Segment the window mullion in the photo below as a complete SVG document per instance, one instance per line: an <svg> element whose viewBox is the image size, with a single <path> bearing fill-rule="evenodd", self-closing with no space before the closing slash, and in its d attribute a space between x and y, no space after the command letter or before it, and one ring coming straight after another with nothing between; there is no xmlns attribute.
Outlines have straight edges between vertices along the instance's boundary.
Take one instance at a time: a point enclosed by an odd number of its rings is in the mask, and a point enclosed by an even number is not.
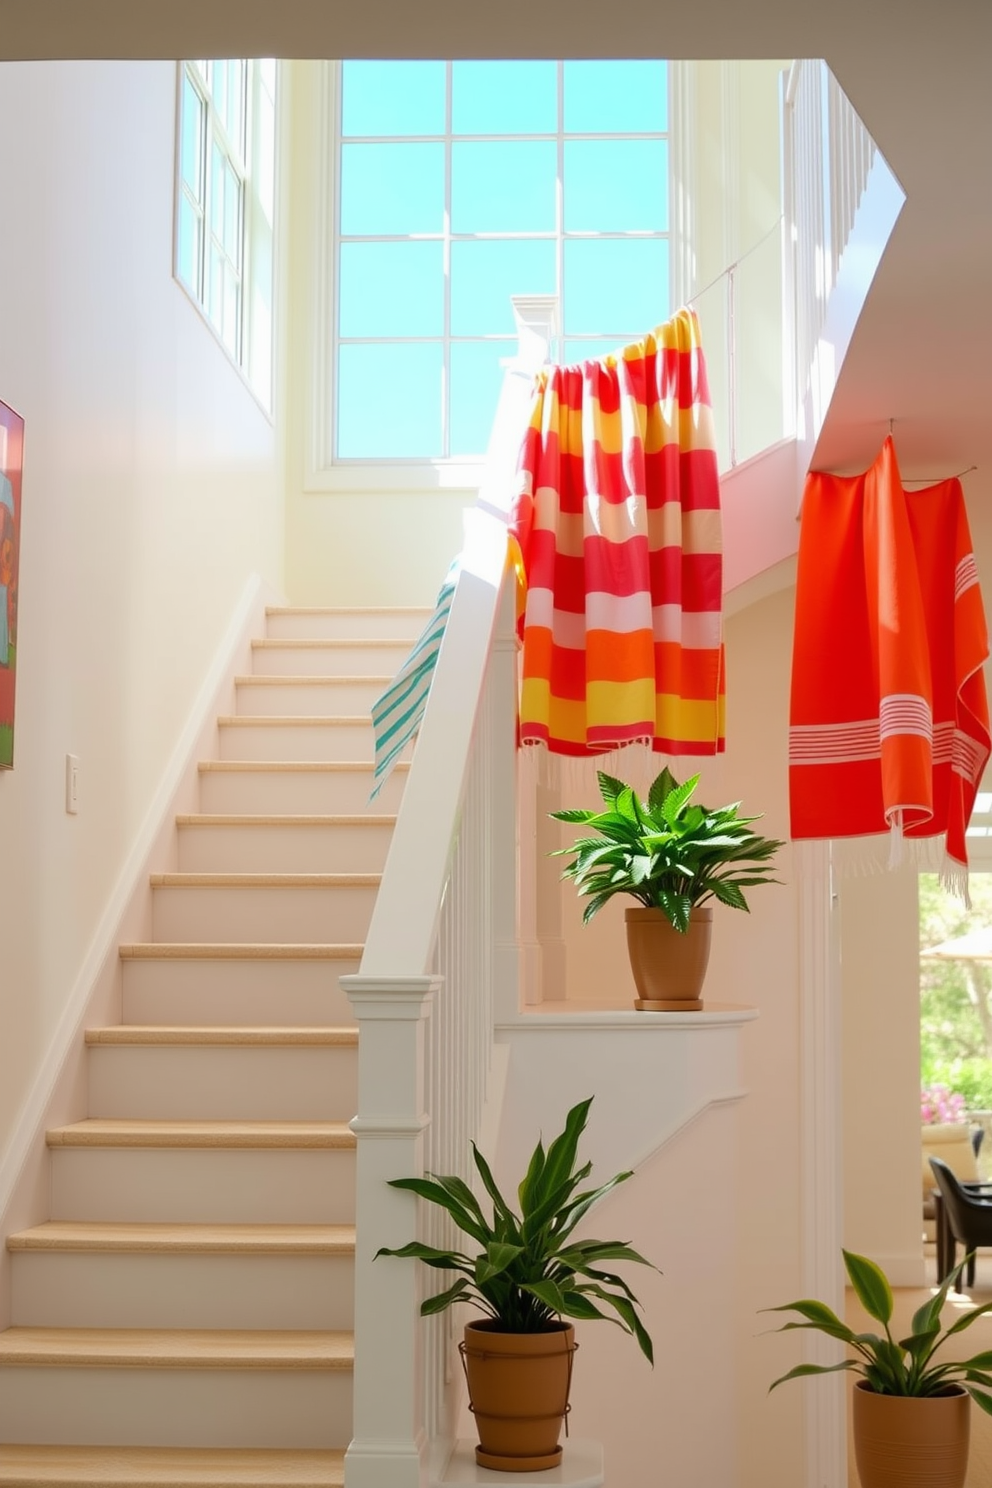
<svg viewBox="0 0 992 1488"><path fill-rule="evenodd" d="M442 403L442 457L449 458L451 449L451 309L452 241L452 142L453 120L453 64L449 59L446 63L445 84L445 156L443 270L444 278L443 318Z"/></svg>

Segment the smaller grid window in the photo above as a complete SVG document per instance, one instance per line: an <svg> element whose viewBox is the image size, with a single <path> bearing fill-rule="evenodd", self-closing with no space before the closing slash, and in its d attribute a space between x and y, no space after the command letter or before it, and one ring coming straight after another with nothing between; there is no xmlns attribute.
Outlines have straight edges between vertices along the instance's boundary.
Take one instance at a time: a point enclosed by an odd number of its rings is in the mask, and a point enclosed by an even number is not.
<svg viewBox="0 0 992 1488"><path fill-rule="evenodd" d="M515 351L512 294L556 294L560 301L564 361L597 356L643 334L670 314L668 67L665 61L568 62L536 61L347 61L339 68L334 351L334 459L343 462L479 457L486 449L502 376L502 361ZM394 390L387 421L367 391L385 377Z"/></svg>
<svg viewBox="0 0 992 1488"><path fill-rule="evenodd" d="M201 308L233 360L242 368L267 406L271 399L271 349L272 261L275 187L275 111L276 65L272 59L189 60L181 64L175 264L175 274Z"/></svg>

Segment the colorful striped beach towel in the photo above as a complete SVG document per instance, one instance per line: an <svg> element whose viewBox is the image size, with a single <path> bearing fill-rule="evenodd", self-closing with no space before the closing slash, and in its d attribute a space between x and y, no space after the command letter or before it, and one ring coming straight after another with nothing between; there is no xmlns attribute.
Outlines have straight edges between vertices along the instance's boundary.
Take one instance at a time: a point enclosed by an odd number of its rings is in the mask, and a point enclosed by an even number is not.
<svg viewBox="0 0 992 1488"><path fill-rule="evenodd" d="M526 601L521 623L523 654L519 738L523 745L543 745L551 753L584 757L638 742L665 754L711 755L724 750L721 529L717 461L705 367L696 314L683 309L643 340L611 356L570 367L552 366L541 372L518 465L519 490L511 512L511 533L519 545L526 581Z"/></svg>
<svg viewBox="0 0 992 1488"><path fill-rule="evenodd" d="M967 898L966 829L990 749L989 716L982 666L989 654L985 616L960 482L953 478L918 491L904 491L892 439L888 438L870 470L853 478L811 473L805 487L799 551L790 719L790 789L792 832L794 838L867 838L888 833L894 866L904 837L919 864L940 869L944 882Z"/></svg>
<svg viewBox="0 0 992 1488"><path fill-rule="evenodd" d="M455 590L460 564L460 554L451 564L438 594L435 609L407 658L389 685L372 706L374 745L373 784L369 799L375 799L407 744L415 735L422 721Z"/></svg>

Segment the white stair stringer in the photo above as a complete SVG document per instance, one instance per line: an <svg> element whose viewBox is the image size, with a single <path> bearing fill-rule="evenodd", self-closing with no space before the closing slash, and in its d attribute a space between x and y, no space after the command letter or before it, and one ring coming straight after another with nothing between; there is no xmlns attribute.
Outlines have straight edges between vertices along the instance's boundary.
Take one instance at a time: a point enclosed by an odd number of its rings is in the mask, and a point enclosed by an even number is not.
<svg viewBox="0 0 992 1488"><path fill-rule="evenodd" d="M351 1436L355 1141L347 1124L356 1107L357 1032L338 978L356 972L408 765L402 764L372 805L370 705L424 623L425 610L278 610L267 612L268 634L253 644L253 675L233 679L237 714L218 719L219 758L200 762L198 810L177 818L176 870L152 875L152 941L121 946L122 1023L87 1031L88 1118L48 1132L52 1198L48 1219L6 1239L11 1258L12 1326L0 1335L0 1485L125 1485L332 1488L343 1483L343 1454Z"/></svg>

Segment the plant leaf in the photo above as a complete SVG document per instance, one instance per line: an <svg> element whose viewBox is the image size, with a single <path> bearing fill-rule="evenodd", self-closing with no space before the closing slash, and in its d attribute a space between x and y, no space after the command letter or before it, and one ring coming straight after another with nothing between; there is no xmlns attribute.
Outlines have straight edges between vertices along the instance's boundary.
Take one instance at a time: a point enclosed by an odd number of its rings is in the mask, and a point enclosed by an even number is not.
<svg viewBox="0 0 992 1488"><path fill-rule="evenodd" d="M869 1259L846 1250L842 1251L847 1271L859 1301L869 1315L886 1326L892 1317L893 1305L893 1295L887 1279L879 1267Z"/></svg>
<svg viewBox="0 0 992 1488"><path fill-rule="evenodd" d="M971 1385L967 1383L966 1388L970 1396L981 1409L988 1415L992 1415L992 1395L989 1395L975 1388Z"/></svg>
<svg viewBox="0 0 992 1488"><path fill-rule="evenodd" d="M602 798L607 805L613 805L626 787L622 781L602 771L597 771L597 777Z"/></svg>
<svg viewBox="0 0 992 1488"><path fill-rule="evenodd" d="M468 1274L472 1274L473 1264L468 1257L458 1252L441 1250L415 1241L396 1249L382 1247L376 1253L374 1259L384 1256L419 1259L429 1266L438 1269L451 1270L464 1269Z"/></svg>
<svg viewBox="0 0 992 1488"><path fill-rule="evenodd" d="M562 1292L554 1282L548 1279L523 1284L522 1289L537 1298L556 1313L561 1313L564 1309L564 1298Z"/></svg>
<svg viewBox="0 0 992 1488"><path fill-rule="evenodd" d="M524 1251L524 1246L494 1241L488 1245L486 1255L478 1258L475 1269L475 1281L481 1287L506 1270Z"/></svg>
<svg viewBox="0 0 992 1488"><path fill-rule="evenodd" d="M944 1336L948 1338L963 1331L972 1325L977 1318L992 1311L992 1301L974 1308L960 1316L954 1324L948 1328Z"/></svg>
<svg viewBox="0 0 992 1488"><path fill-rule="evenodd" d="M420 1311L422 1316L428 1316L444 1311L455 1302L464 1299L469 1292L469 1282L464 1278L460 1278L454 1285L445 1291L424 1300L421 1304Z"/></svg>
<svg viewBox="0 0 992 1488"><path fill-rule="evenodd" d="M493 1201L497 1213L505 1220L511 1224L514 1230L518 1230L517 1217L509 1206L496 1185L487 1161L473 1141L472 1146L473 1159L486 1189Z"/></svg>
<svg viewBox="0 0 992 1488"><path fill-rule="evenodd" d="M856 1360L849 1359L840 1363L829 1366L824 1366L812 1364L801 1364L795 1367L775 1381L769 1387L769 1393L782 1383L792 1379L849 1370L860 1370L861 1366Z"/></svg>
<svg viewBox="0 0 992 1488"><path fill-rule="evenodd" d="M489 1225L479 1222L438 1183L426 1178L402 1178L389 1181L390 1186L412 1192L430 1202L446 1210L452 1217L459 1229L484 1245L493 1237Z"/></svg>

